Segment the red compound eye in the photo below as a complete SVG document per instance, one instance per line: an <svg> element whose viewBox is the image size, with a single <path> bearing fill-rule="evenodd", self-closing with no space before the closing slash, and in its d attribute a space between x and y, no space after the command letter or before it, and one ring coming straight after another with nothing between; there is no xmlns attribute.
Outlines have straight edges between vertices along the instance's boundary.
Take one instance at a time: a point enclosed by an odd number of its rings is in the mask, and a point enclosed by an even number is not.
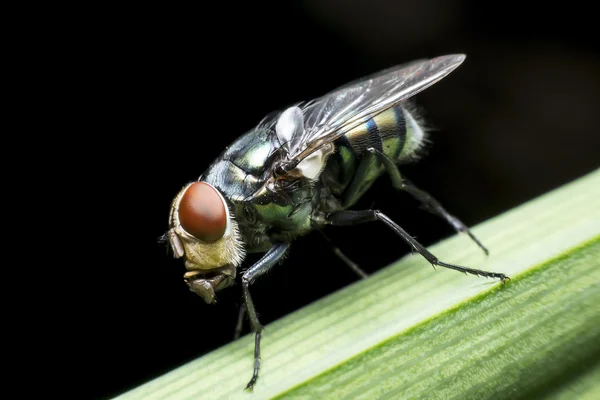
<svg viewBox="0 0 600 400"><path fill-rule="evenodd" d="M179 217L181 225L188 233L201 240L209 242L218 240L224 235L227 223L227 216L224 202L214 187L204 182L196 182L188 187L181 200L179 207Z"/></svg>

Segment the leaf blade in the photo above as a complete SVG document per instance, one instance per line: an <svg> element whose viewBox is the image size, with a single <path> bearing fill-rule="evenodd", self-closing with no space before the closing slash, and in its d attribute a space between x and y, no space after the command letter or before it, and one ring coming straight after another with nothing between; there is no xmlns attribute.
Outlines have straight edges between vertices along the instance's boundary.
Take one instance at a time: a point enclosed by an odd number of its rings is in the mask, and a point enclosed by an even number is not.
<svg viewBox="0 0 600 400"><path fill-rule="evenodd" d="M489 290L497 291L495 282L440 269L434 272L419 256L408 256L391 266L385 268L364 281L358 282L287 316L267 326L263 339L261 377L252 398L270 398L285 393L395 336ZM487 260L463 237L453 237L432 247L431 251L444 261L505 273L512 277L600 234L600 170L514 209L473 229L474 233L490 247L492 254ZM151 399L204 397L209 398L248 398L242 390L251 373L253 340L249 335L121 396L126 399Z"/></svg>

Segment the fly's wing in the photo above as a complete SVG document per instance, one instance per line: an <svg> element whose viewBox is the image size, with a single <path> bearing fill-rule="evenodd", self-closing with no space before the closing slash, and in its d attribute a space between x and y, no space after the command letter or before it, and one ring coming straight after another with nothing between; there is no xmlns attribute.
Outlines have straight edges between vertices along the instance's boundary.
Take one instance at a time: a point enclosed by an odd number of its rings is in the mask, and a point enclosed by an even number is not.
<svg viewBox="0 0 600 400"><path fill-rule="evenodd" d="M287 164L291 167L296 165L323 146L336 140L367 119L380 113L392 106L420 92L446 76L463 62L465 55L459 54L443 56L428 60L417 61L388 69L363 79L346 85L324 96L306 104L302 108L304 129L290 130L289 144L287 150Z"/></svg>

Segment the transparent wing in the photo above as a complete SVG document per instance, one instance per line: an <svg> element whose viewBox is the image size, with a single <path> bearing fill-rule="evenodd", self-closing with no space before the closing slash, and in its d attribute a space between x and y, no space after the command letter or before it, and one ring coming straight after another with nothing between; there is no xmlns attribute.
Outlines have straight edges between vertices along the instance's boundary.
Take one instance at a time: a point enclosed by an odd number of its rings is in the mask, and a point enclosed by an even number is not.
<svg viewBox="0 0 600 400"><path fill-rule="evenodd" d="M442 79L462 63L465 58L464 54L442 56L428 60L420 60L385 70L360 80L350 83L306 104L302 108L304 119L304 130L300 131L291 138L287 156L289 165L295 165L323 146L341 137L367 119L384 111L390 107L418 93Z"/></svg>

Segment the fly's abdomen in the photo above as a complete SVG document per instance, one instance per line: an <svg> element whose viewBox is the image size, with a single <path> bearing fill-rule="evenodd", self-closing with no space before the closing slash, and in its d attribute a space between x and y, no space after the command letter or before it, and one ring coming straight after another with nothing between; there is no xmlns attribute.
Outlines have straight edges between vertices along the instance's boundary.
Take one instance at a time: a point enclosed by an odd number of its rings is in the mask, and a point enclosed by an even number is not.
<svg viewBox="0 0 600 400"><path fill-rule="evenodd" d="M346 134L344 142L350 147L358 158L370 147L376 148L394 161L399 162L408 161L415 156L424 139L424 131L410 111L399 105L389 109L366 121Z"/></svg>
<svg viewBox="0 0 600 400"><path fill-rule="evenodd" d="M323 179L332 194L339 199L345 207L351 206L367 190L384 169L383 164L377 160L366 163L364 157L368 152L369 147L375 148L397 163L408 162L415 158L418 150L425 138L424 130L410 111L401 105L397 105L367 120L350 131L336 142L336 152L329 160ZM360 176L360 182L357 182L357 176Z"/></svg>

